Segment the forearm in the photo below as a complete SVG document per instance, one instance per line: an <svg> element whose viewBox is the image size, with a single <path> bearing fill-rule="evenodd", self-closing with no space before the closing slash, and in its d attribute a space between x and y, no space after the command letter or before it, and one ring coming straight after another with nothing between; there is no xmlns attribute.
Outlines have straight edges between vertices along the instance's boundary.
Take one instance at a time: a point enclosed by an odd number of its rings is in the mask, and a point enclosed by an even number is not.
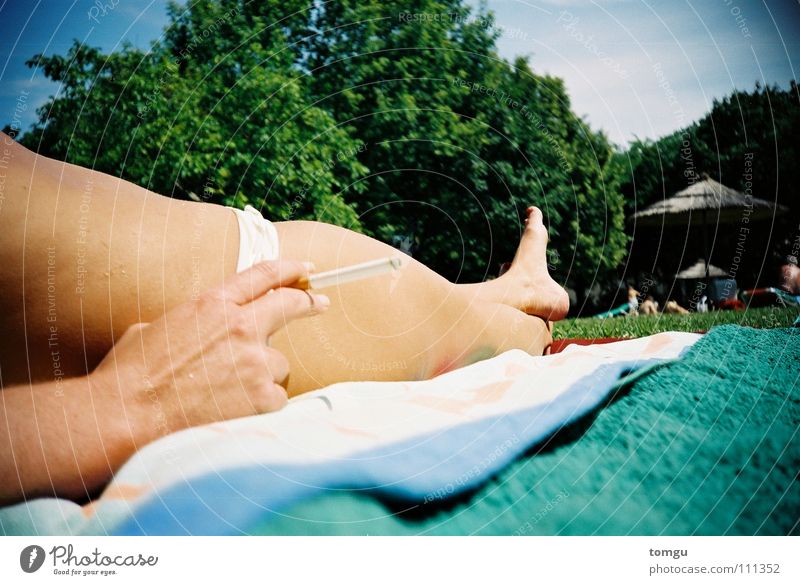
<svg viewBox="0 0 800 585"><path fill-rule="evenodd" d="M43 495L55 495L80 500L93 496L136 450L163 435L193 426L278 410L288 402L283 384L290 368L284 356L264 342L291 320L324 312L331 300L286 286L308 276L308 267L299 262L281 261L259 264L232 277L225 285L203 292L196 301L183 303L149 324L135 324L128 329L89 376L42 384L13 386L0 391L0 472L4 480L0 487L0 504Z"/></svg>
<svg viewBox="0 0 800 585"><path fill-rule="evenodd" d="M0 485L0 504L8 504L22 499L55 495L81 501L94 494L109 481L113 473L127 460L137 447L151 439L144 431L143 425L135 426L136 417L125 411L122 400L105 389L101 390L91 375L55 383L10 387L0 391L0 472L5 479Z"/></svg>

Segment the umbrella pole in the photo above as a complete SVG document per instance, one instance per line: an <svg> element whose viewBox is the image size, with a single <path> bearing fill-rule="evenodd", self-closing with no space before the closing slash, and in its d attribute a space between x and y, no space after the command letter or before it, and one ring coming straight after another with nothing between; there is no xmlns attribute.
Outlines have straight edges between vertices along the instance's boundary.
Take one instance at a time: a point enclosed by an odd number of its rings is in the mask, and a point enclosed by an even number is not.
<svg viewBox="0 0 800 585"><path fill-rule="evenodd" d="M705 207L702 211L703 235L704 256L705 266L705 282L707 288L709 284L709 265L710 261L708 247L707 229L706 212L707 214Z"/></svg>

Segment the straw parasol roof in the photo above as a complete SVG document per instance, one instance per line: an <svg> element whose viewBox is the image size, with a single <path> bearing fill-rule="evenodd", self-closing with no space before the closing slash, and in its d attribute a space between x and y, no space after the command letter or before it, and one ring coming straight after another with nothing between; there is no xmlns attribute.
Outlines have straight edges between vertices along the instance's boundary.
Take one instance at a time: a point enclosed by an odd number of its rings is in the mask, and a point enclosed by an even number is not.
<svg viewBox="0 0 800 585"><path fill-rule="evenodd" d="M703 174L700 180L663 201L659 201L636 213L630 218L635 224L656 226L680 226L697 225L702 226L703 238L704 257L709 258L708 233L708 225L730 224L747 221L747 222L773 218L778 211L786 208L727 187L710 178L707 174ZM712 277L706 260L704 278Z"/></svg>
<svg viewBox="0 0 800 585"><path fill-rule="evenodd" d="M723 185L704 174L701 180L676 193L671 197L653 204L633 215L633 220L637 223L645 225L687 225L703 225L707 223L735 223L741 221L747 214L747 219L753 221L772 217L778 209L785 209L768 201L745 194Z"/></svg>
<svg viewBox="0 0 800 585"><path fill-rule="evenodd" d="M708 264L708 275L706 275L706 263L704 259L699 259L696 263L675 275L675 279L701 279L709 277L710 278L724 278L728 276L726 272L720 268L711 264Z"/></svg>

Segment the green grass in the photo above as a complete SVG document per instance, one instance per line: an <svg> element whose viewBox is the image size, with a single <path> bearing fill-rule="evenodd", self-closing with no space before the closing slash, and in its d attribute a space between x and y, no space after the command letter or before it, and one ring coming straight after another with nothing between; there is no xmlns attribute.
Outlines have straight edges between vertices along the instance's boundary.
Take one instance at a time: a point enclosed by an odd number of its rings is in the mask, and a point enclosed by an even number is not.
<svg viewBox="0 0 800 585"><path fill-rule="evenodd" d="M706 331L715 325L732 324L762 328L790 327L800 315L800 308L758 308L742 312L730 311L716 311L708 313L694 313L687 315L665 315L627 317L623 316L605 319L589 318L567 319L554 324L553 339L582 338L622 337L631 338L644 336L666 331L685 331L689 332Z"/></svg>

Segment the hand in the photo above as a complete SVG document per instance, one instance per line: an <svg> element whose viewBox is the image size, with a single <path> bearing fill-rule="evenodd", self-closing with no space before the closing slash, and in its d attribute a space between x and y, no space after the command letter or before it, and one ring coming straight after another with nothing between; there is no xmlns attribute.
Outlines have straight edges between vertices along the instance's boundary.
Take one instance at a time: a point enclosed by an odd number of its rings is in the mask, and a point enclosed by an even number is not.
<svg viewBox="0 0 800 585"><path fill-rule="evenodd" d="M284 287L307 275L308 268L299 262L279 261L262 263L234 276L224 285L205 292L199 298L176 307L154 322L130 327L91 375L93 385L105 391L117 391L137 445L182 428L277 410L286 404L288 397L282 385L289 375L289 367L284 355L268 346L268 337L291 320L325 311L331 302L327 297Z"/></svg>

